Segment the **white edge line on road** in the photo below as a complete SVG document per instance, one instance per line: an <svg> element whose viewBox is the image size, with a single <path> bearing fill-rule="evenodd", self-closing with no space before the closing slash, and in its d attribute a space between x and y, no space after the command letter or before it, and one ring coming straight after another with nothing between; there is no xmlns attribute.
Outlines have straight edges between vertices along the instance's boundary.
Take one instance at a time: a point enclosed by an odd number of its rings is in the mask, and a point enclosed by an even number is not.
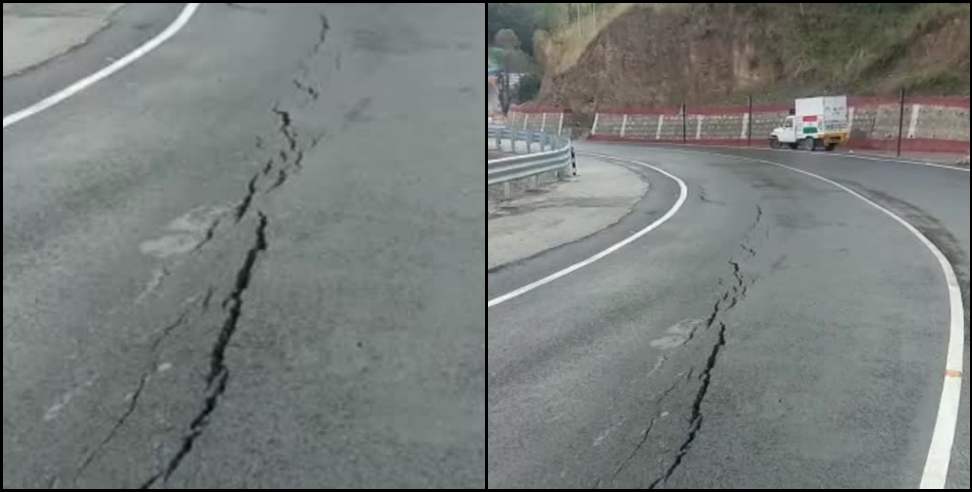
<svg viewBox="0 0 972 492"><path fill-rule="evenodd" d="M970 169L961 167L922 161L907 160L892 158L884 158L877 156L859 155L840 153L820 153L821 156L837 158L841 157L848 158L852 158L883 162L890 162L926 166L965 172L970 172ZM776 150L774 149L766 149L769 150Z"/></svg>
<svg viewBox="0 0 972 492"><path fill-rule="evenodd" d="M199 7L200 3L187 3L177 18L163 31L130 53L96 72L53 94L30 106L3 117L3 129L17 122L51 107L81 91L102 79L107 77L153 50L171 37L184 26Z"/></svg>
<svg viewBox="0 0 972 492"><path fill-rule="evenodd" d="M914 226L888 209L844 185L813 173L770 161L756 159L757 161L781 167L816 178L839 188L860 199L895 220L920 240L938 261L945 278L949 300L949 335L945 365L943 386L933 433L921 479L920 488L925 489L931 488L940 489L945 487L959 410L963 367L964 317L960 287L955 272L945 256L938 247Z"/></svg>
<svg viewBox="0 0 972 492"><path fill-rule="evenodd" d="M917 165L939 168L963 172L970 172L970 168L935 163L924 161L907 160L880 156L851 154L840 152L833 153L821 152L815 152L811 154L807 153L800 153L803 155L811 155L821 157L844 158L850 158L883 162L888 162ZM645 141L645 142L632 141L630 142L620 142L646 146L656 146L660 148L672 148L670 146L690 147L703 149L708 148L717 148L737 150L751 150L771 152L799 153L800 151L781 149L774 149L755 147L702 144L696 144L686 143L686 144ZM596 144L604 144L617 143L610 141L600 141L594 140L589 143Z"/></svg>
<svg viewBox="0 0 972 492"><path fill-rule="evenodd" d="M768 164L806 175L835 186L856 197L893 219L918 238L937 260L945 278L949 300L949 336L946 356L943 386L934 428L919 487L923 489L940 489L945 487L958 416L961 394L964 341L964 314L960 288L955 272L945 256L937 246L916 228L908 222L888 209L848 187L828 178L810 172L771 161L742 156L712 152L682 150L682 152L702 152L707 154L747 160Z"/></svg>
<svg viewBox="0 0 972 492"><path fill-rule="evenodd" d="M611 160L624 161L644 166L649 168L677 182L680 190L678 198L673 206L662 216L644 228L603 250L581 261L507 293L488 300L487 308L495 306L569 274L594 262L614 252L653 230L671 218L680 208L686 199L687 195L687 186L681 179L655 166L640 161L586 152L584 154Z"/></svg>

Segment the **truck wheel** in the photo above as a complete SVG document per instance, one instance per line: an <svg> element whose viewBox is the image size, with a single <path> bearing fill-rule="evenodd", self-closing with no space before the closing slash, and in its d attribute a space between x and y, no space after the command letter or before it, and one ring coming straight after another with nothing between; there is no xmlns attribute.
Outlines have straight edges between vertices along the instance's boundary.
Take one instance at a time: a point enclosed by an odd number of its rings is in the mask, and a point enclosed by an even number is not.
<svg viewBox="0 0 972 492"><path fill-rule="evenodd" d="M815 149L815 140L811 137L807 137L801 142L801 146L803 150L812 151Z"/></svg>
<svg viewBox="0 0 972 492"><path fill-rule="evenodd" d="M780 144L777 138L772 136L769 140L769 147L773 149L778 149L780 148Z"/></svg>
<svg viewBox="0 0 972 492"><path fill-rule="evenodd" d="M833 151L837 144L830 143L832 144L826 144L826 151Z"/></svg>

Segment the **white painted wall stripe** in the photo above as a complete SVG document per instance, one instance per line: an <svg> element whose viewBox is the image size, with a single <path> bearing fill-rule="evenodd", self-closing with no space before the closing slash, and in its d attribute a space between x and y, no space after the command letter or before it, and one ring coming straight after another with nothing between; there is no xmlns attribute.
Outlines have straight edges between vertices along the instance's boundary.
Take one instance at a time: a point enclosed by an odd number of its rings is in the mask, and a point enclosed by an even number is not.
<svg viewBox="0 0 972 492"><path fill-rule="evenodd" d="M704 116L702 115L696 115L697 121L697 126L695 138L697 140L699 140L701 136L701 133Z"/></svg>
<svg viewBox="0 0 972 492"><path fill-rule="evenodd" d="M622 119L622 123L620 131L620 137L624 139L628 119L628 115L624 114Z"/></svg>
<svg viewBox="0 0 972 492"><path fill-rule="evenodd" d="M198 8L200 3L187 3L179 15L167 28L150 40L131 52L107 66L32 105L3 117L2 127L6 128L15 123L49 108L67 99L97 82L109 76L150 52L166 41L183 28Z"/></svg>
<svg viewBox="0 0 972 492"><path fill-rule="evenodd" d="M490 308L526 293L569 274L607 256L648 233L667 221L678 211L685 201L687 196L687 186L681 179L655 166L643 162L600 154L584 152L583 154L608 160L621 161L643 166L651 169L675 181L680 189L679 196L674 205L662 216L647 226L622 240L595 254L581 261L524 286L489 300L486 307Z"/></svg>
<svg viewBox="0 0 972 492"><path fill-rule="evenodd" d="M751 115L750 113L745 113L742 119L742 128L740 136L740 139L745 139L747 136L747 132Z"/></svg>
<svg viewBox="0 0 972 492"><path fill-rule="evenodd" d="M658 115L658 120L655 138L656 138L656 140L660 139L663 127L664 121L664 117L663 113Z"/></svg>
<svg viewBox="0 0 972 492"><path fill-rule="evenodd" d="M913 104L911 110L909 125L908 129L907 138L911 139L915 138L921 104Z"/></svg>
<svg viewBox="0 0 972 492"><path fill-rule="evenodd" d="M595 115L591 131L591 135L595 135L597 131L598 122L599 118L599 113L595 113Z"/></svg>
<svg viewBox="0 0 972 492"><path fill-rule="evenodd" d="M545 111L542 115L540 130L542 132L545 130L546 118L547 113Z"/></svg>
<svg viewBox="0 0 972 492"><path fill-rule="evenodd" d="M527 130L528 122L530 114L531 113L524 113L523 127L522 128L523 130Z"/></svg>
<svg viewBox="0 0 972 492"><path fill-rule="evenodd" d="M852 105L848 109L848 127L847 129L849 135L852 130L854 121L855 108Z"/></svg>
<svg viewBox="0 0 972 492"><path fill-rule="evenodd" d="M561 135L563 126L564 113L562 112L561 111L559 118L558 128L557 135Z"/></svg>

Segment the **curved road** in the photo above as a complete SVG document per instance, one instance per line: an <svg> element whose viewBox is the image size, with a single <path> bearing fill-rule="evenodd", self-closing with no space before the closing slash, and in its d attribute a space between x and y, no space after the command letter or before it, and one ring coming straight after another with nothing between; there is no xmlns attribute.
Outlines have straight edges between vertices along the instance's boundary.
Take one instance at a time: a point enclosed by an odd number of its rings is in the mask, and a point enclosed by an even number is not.
<svg viewBox="0 0 972 492"><path fill-rule="evenodd" d="M174 37L125 68L68 99L3 129L3 485L7 487L269 487L485 487L485 307L482 302L485 274L485 156L469 152L481 146L485 12L483 5L268 5L205 4ZM3 81L4 116L97 71L164 30L182 6L128 5L90 43L44 65Z"/></svg>
<svg viewBox="0 0 972 492"><path fill-rule="evenodd" d="M949 299L941 266L919 239L885 214L832 184L749 158L773 161L821 175L853 189L909 221L943 251L958 277L964 302L964 368L969 366L969 173L965 171L795 152L682 148L584 143L577 152L633 169L652 185L646 198L618 223L597 234L488 274L488 299L493 299L588 258L661 218L679 199L678 183L634 161L652 164L686 182L688 199L667 222L616 251L565 276L488 308L488 478L490 487L731 487L736 488L917 487L921 479L941 396L949 329ZM969 382L962 379L960 410L946 486L969 488Z"/></svg>

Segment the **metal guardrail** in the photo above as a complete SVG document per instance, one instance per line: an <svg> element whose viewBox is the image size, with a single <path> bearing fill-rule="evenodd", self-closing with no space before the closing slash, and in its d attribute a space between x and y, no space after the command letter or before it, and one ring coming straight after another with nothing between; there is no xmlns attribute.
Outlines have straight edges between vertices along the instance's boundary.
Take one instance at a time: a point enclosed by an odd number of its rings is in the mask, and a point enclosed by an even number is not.
<svg viewBox="0 0 972 492"><path fill-rule="evenodd" d="M517 141L524 141L527 145L527 154L511 156L487 161L487 178L488 186L553 171L564 172L573 164L572 142L569 138L565 138L539 132L518 131L503 127L488 127L487 134L487 139L495 139L497 148L502 149L502 140L509 140L511 149L515 152ZM539 152L530 153L533 143L539 144Z"/></svg>

